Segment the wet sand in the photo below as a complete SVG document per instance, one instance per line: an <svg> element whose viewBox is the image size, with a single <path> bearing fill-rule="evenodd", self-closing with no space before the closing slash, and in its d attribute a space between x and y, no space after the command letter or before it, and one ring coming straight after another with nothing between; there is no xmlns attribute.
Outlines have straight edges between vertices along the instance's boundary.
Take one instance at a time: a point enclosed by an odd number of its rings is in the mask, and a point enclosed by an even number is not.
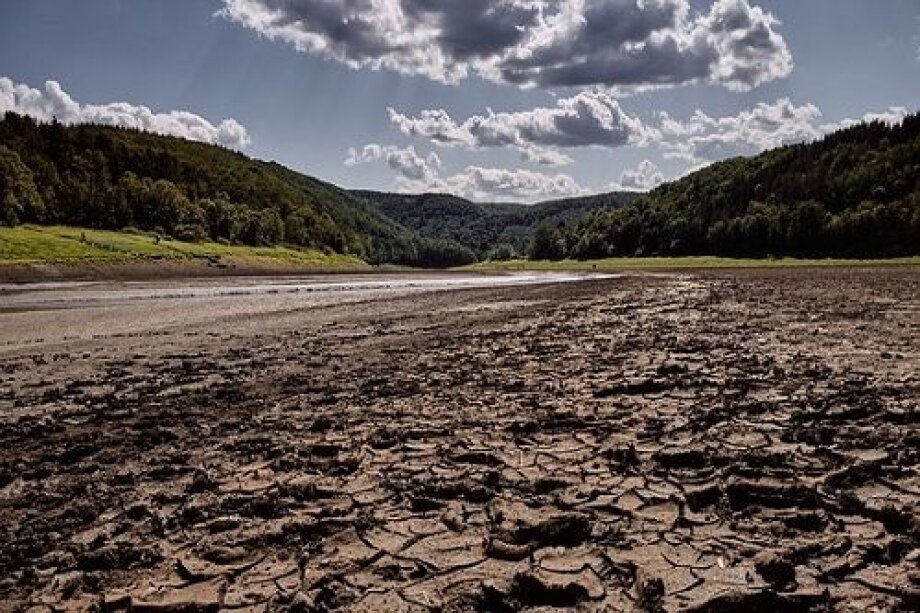
<svg viewBox="0 0 920 613"><path fill-rule="evenodd" d="M582 278L540 277L308 278L0 287L0 610L368 610L510 611L565 606L584 610L817 611L916 610L920 603L920 431L920 269L904 268L745 271Z"/></svg>

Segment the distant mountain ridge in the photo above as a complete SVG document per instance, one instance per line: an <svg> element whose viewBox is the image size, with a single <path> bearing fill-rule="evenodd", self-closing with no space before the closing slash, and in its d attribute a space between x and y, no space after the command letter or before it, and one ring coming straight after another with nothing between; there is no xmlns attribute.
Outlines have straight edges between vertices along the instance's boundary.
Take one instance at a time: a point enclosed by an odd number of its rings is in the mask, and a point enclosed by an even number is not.
<svg viewBox="0 0 920 613"><path fill-rule="evenodd" d="M619 192L541 202L533 205L510 203L481 203L448 194L429 193L423 194L404 194L359 190L353 190L352 194L373 206L381 213L425 237L453 241L471 249L479 259L491 258L504 259L527 254L535 231L540 225L565 226L598 211L612 209L634 201L640 194L625 192Z"/></svg>

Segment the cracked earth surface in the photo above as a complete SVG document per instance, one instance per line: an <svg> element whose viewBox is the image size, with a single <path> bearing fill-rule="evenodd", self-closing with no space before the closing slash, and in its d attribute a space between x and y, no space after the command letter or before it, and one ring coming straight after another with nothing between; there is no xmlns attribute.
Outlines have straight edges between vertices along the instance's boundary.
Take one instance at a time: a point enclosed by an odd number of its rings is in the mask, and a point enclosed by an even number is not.
<svg viewBox="0 0 920 613"><path fill-rule="evenodd" d="M432 292L90 337L77 340L18 342L0 350L0 608L5 610L272 611L517 611L558 607L613 611L905 611L920 608L920 429L920 269L727 271L635 276L561 284Z"/></svg>

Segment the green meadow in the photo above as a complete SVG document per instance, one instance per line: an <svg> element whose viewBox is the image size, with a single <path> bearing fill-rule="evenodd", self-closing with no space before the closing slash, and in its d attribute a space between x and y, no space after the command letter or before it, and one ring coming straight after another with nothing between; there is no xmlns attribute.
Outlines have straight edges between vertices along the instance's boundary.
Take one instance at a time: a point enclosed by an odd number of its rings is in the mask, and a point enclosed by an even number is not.
<svg viewBox="0 0 920 613"><path fill-rule="evenodd" d="M464 270L487 271L531 271L535 270L556 271L597 271L703 269L746 268L816 267L827 266L869 266L892 265L920 265L920 256L886 259L825 259L767 258L763 259L694 256L684 257L611 258L595 260L573 260L569 259L557 261L541 260L535 261L527 260L493 261L484 262L465 267Z"/></svg>
<svg viewBox="0 0 920 613"><path fill-rule="evenodd" d="M213 262L290 265L309 267L344 269L363 268L368 265L357 257L338 254L328 254L317 250L295 249L282 246L264 247L251 247L208 242L192 243L157 237L148 233L103 231L61 226L44 226L24 225L15 227L0 227L0 264L54 263L69 264L92 263L126 263L157 260L174 261L205 259Z"/></svg>

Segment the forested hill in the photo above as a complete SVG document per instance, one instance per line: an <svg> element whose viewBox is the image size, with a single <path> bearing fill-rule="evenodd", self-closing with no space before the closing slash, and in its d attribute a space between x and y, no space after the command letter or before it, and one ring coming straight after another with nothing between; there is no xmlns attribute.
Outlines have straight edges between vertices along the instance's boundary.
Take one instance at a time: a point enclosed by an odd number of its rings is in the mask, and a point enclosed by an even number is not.
<svg viewBox="0 0 920 613"><path fill-rule="evenodd" d="M503 259L525 254L535 258L677 255L882 257L920 254L920 115L908 116L900 125L862 124L837 132L817 142L780 148L752 158L739 158L718 163L643 195L615 193L536 204L481 204L444 194L403 195L364 191L350 192L272 163L259 161L220 147L122 128L37 123L30 118L8 113L0 121L0 224L59 224L114 230L132 227L188 240L209 240L248 245L284 244L358 255L369 262L448 267L486 258Z"/></svg>
<svg viewBox="0 0 920 613"><path fill-rule="evenodd" d="M0 222L11 226L20 223L61 224L104 229L138 228L188 240L208 239L248 245L286 244L355 254L371 262L437 266L467 263L475 259L470 251L453 243L423 238L390 219L346 191L272 163L258 161L221 147L128 129L89 125L67 126L57 123L38 123L29 118L8 112L0 121Z"/></svg>
<svg viewBox="0 0 920 613"><path fill-rule="evenodd" d="M801 256L884 257L920 254L920 115L914 113L895 126L877 122L857 125L837 132L817 142L783 147L752 158L736 158L710 166L681 179L661 186L633 204L588 217L577 224L561 228L543 227L535 238L534 255L541 257L573 257L585 259L621 255L654 255Z"/></svg>
<svg viewBox="0 0 920 613"><path fill-rule="evenodd" d="M426 237L457 242L469 248L481 259L504 259L528 253L535 230L543 224L554 228L565 227L596 211L615 208L635 200L637 194L625 193L613 193L545 202L533 205L502 203L477 203L466 199L445 194L425 194L415 195L362 191L353 191L354 195L365 200L388 217Z"/></svg>

